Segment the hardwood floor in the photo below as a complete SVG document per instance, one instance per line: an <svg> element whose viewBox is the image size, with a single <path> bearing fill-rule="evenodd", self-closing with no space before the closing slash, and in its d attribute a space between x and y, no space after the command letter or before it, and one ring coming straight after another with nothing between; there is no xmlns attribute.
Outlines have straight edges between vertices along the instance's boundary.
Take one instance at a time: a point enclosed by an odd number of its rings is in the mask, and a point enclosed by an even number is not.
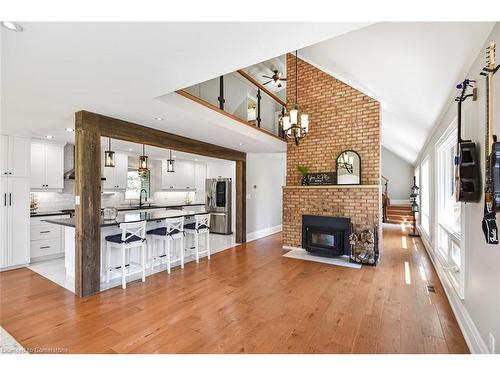
<svg viewBox="0 0 500 375"><path fill-rule="evenodd" d="M205 257L199 264L189 263L184 270L174 269L169 277L165 272L148 277L146 283L130 282L126 290L115 288L87 298L80 298L28 269L0 273L1 325L26 348L44 352L99 353L468 353L467 347L434 269L419 239L407 238L399 228L384 228L383 255L379 268L365 267L359 270L282 257L281 234L273 235L214 255L209 263ZM427 293L426 283L434 284L436 293Z"/></svg>

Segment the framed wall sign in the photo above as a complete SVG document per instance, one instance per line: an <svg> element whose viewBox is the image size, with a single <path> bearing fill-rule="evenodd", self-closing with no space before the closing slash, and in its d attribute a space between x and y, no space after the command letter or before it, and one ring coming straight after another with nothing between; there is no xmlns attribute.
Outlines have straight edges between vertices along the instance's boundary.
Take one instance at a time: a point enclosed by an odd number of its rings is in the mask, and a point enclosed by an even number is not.
<svg viewBox="0 0 500 375"><path fill-rule="evenodd" d="M306 185L316 186L319 185L335 185L337 181L336 180L337 175L336 172L321 172L319 173L308 173L306 176Z"/></svg>

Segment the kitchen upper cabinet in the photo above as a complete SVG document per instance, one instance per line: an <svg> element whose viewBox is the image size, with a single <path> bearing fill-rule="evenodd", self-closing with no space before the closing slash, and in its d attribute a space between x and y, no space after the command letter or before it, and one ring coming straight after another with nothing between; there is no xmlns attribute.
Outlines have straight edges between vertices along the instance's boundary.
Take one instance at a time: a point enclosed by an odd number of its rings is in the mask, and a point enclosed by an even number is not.
<svg viewBox="0 0 500 375"><path fill-rule="evenodd" d="M177 189L186 189L190 190L195 189L195 173L194 162L180 160L177 165L178 170L177 185Z"/></svg>
<svg viewBox="0 0 500 375"><path fill-rule="evenodd" d="M196 163L195 164L195 188L197 192L201 193L205 191L205 184L207 172L207 168L206 163L200 162Z"/></svg>
<svg viewBox="0 0 500 375"><path fill-rule="evenodd" d="M29 237L30 203L29 199L30 185L30 180L27 178L6 177L0 179L0 195L1 199L0 222L0 268L12 268L18 266L23 266L30 262L29 249Z"/></svg>
<svg viewBox="0 0 500 375"><path fill-rule="evenodd" d="M20 177L26 178L30 176L30 147L31 141L27 138L9 136L5 135L1 135L1 148L0 152L1 158L1 168L0 170L1 176Z"/></svg>
<svg viewBox="0 0 500 375"><path fill-rule="evenodd" d="M103 190L126 190L127 186L128 162L128 155L120 153L115 153L115 167L104 167L104 158L102 158L102 165L101 163L103 177L106 179L103 183Z"/></svg>
<svg viewBox="0 0 500 375"><path fill-rule="evenodd" d="M62 190L64 186L64 146L56 144L49 144L33 142L31 145L31 189L36 190L57 189Z"/></svg>
<svg viewBox="0 0 500 375"><path fill-rule="evenodd" d="M175 163L175 172L167 172L167 161L162 161L162 186L161 186L163 190L180 190L184 191L195 190L195 170L194 163L190 161L178 160Z"/></svg>

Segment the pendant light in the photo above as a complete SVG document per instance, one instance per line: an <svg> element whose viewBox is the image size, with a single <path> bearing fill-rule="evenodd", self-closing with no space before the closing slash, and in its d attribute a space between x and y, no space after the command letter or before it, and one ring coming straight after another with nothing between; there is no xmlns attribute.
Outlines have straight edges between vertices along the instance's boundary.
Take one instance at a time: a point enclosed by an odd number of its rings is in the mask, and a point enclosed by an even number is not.
<svg viewBox="0 0 500 375"><path fill-rule="evenodd" d="M105 162L104 166L107 167L115 167L115 152L113 151L111 151L111 138L108 138L108 151L105 151Z"/></svg>
<svg viewBox="0 0 500 375"><path fill-rule="evenodd" d="M139 162L138 173L140 177L146 177L148 170L148 156L145 155L145 146L143 143L143 153L139 158Z"/></svg>
<svg viewBox="0 0 500 375"><path fill-rule="evenodd" d="M289 113L284 115L281 119L283 132L289 138L294 138L296 145L299 145L299 140L305 137L308 133L308 115L301 112L298 103L298 51L295 51L295 101L293 109L289 111Z"/></svg>
<svg viewBox="0 0 500 375"><path fill-rule="evenodd" d="M170 149L169 155L169 159L167 159L167 172L175 172L174 167L174 161L175 161L172 157L172 150Z"/></svg>

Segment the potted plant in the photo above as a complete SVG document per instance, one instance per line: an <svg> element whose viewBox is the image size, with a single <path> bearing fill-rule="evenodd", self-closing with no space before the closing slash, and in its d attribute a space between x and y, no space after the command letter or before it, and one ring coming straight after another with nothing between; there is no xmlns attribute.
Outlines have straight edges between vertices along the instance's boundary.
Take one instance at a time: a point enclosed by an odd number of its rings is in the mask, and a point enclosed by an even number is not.
<svg viewBox="0 0 500 375"><path fill-rule="evenodd" d="M302 176L301 179L301 185L303 186L307 185L307 181L306 176L308 174L310 167L306 165L297 165L297 170L300 174Z"/></svg>

